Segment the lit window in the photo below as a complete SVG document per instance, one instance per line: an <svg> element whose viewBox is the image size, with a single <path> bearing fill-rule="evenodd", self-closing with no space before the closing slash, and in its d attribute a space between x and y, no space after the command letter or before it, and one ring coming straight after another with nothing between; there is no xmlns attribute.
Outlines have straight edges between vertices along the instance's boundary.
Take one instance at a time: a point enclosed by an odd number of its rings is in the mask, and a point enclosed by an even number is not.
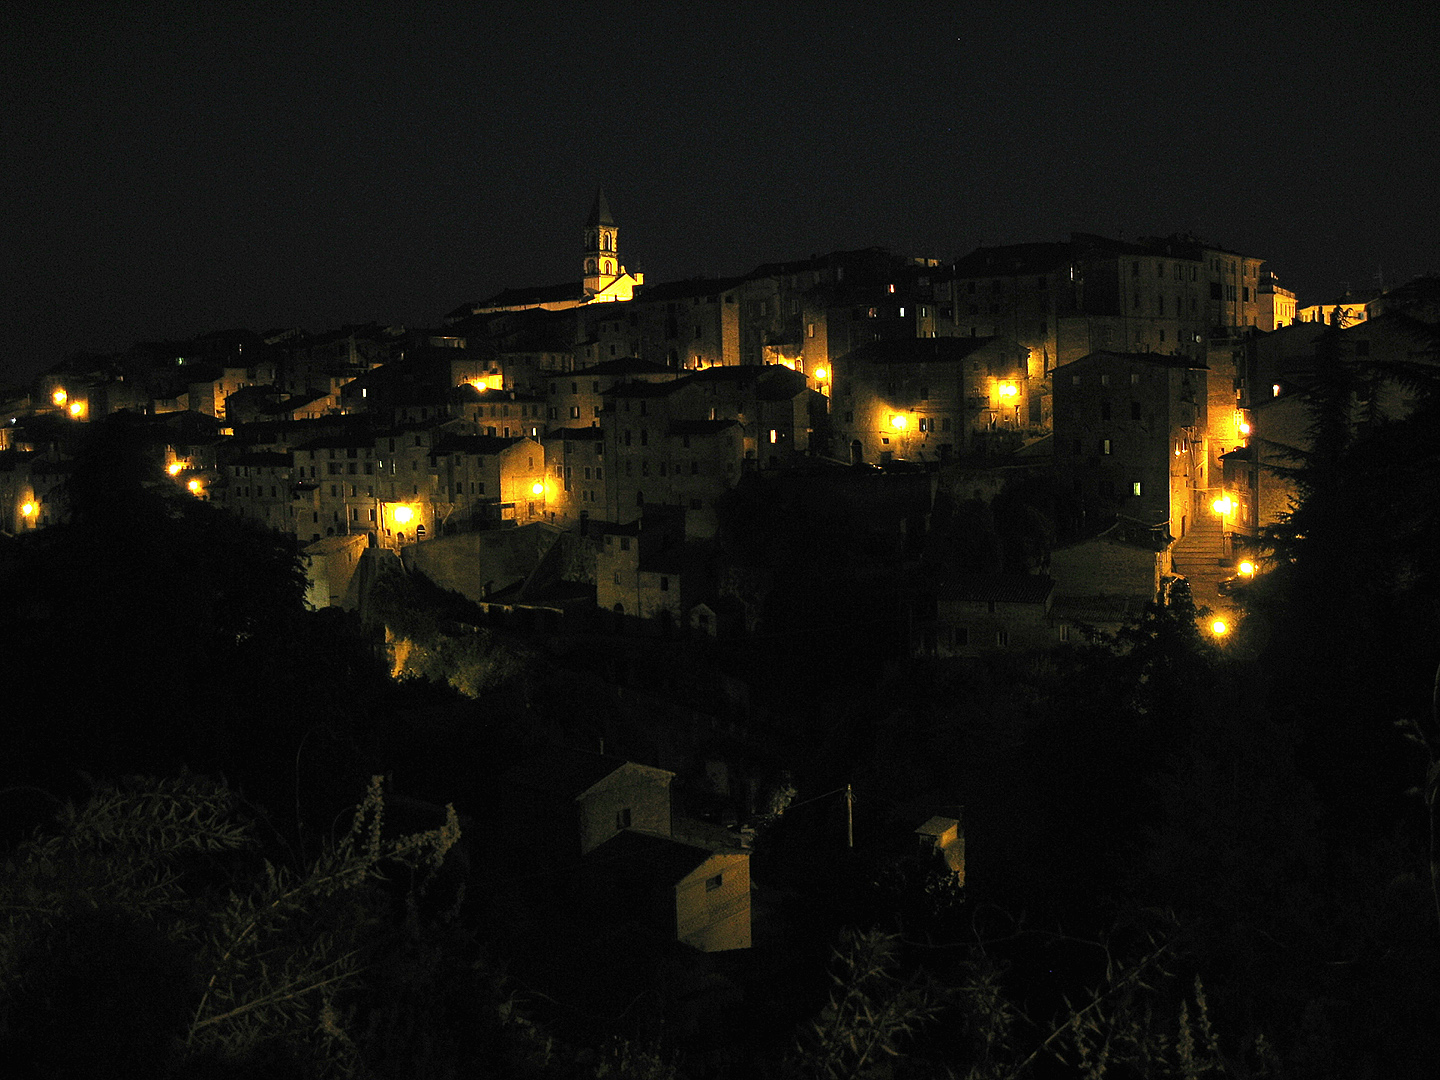
<svg viewBox="0 0 1440 1080"><path fill-rule="evenodd" d="M1142 483L1139 481L1133 481L1131 487L1133 496L1138 497L1142 495Z"/></svg>

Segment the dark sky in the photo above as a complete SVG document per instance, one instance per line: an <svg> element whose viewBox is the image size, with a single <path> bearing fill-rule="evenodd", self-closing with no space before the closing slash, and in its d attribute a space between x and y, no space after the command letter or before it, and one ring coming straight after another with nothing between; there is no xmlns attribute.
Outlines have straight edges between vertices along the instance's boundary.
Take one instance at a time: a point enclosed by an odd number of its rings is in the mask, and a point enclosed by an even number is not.
<svg viewBox="0 0 1440 1080"><path fill-rule="evenodd" d="M873 244L951 260L977 245L1060 239L1077 230L1133 237L1186 231L1260 258L1305 299L1439 269L1440 19L1429 4L1206 3L770 3L322 2L20 0L0 13L0 377L22 378L78 349L119 350L133 342L232 327L327 326L373 320L432 326L454 306L506 288L578 278L581 228L597 185L604 184L621 231L622 258L652 281L745 271L760 263Z"/></svg>

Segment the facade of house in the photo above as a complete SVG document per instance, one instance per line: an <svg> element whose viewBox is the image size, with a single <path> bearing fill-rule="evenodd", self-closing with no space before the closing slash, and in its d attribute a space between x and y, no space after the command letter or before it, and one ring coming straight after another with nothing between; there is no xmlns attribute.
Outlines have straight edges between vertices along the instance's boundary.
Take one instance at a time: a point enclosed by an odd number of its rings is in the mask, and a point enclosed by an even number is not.
<svg viewBox="0 0 1440 1080"><path fill-rule="evenodd" d="M1013 341L994 337L878 340L835 359L831 416L836 452L855 464L898 461L947 462L972 454L1015 449L1029 430L1026 368L1029 352Z"/></svg>
<svg viewBox="0 0 1440 1080"><path fill-rule="evenodd" d="M1185 534L1209 487L1207 438L1208 410L1207 368L1202 360L1154 353L1095 352L1072 362L1054 375L1054 457L1057 476L1078 498L1088 521L1105 522L1119 515L1153 525L1168 523L1169 532L1176 540Z"/></svg>
<svg viewBox="0 0 1440 1080"><path fill-rule="evenodd" d="M975 575L961 575L943 586L938 593L933 637L926 629L917 652L938 657L974 657L999 649L1024 649L1050 646L1060 639L1050 614L1055 581L1043 575Z"/></svg>

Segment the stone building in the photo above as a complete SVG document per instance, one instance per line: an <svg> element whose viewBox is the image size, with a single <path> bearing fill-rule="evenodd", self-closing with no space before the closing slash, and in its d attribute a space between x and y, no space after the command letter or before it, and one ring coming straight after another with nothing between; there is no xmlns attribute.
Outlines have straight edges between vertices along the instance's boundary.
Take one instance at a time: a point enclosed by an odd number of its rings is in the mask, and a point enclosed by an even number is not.
<svg viewBox="0 0 1440 1080"><path fill-rule="evenodd" d="M1174 540L1184 536L1210 485L1207 466L1207 370L1203 362L1183 356L1100 351L1080 358L1054 373L1054 458L1058 476L1073 490L1083 509L1087 525L1098 527L1120 515L1150 525L1166 525Z"/></svg>
<svg viewBox="0 0 1440 1080"><path fill-rule="evenodd" d="M1018 449L1028 431L1027 350L1008 339L991 337L876 340L835 359L831 418L836 454L852 461L885 464L895 461L946 462L977 453Z"/></svg>

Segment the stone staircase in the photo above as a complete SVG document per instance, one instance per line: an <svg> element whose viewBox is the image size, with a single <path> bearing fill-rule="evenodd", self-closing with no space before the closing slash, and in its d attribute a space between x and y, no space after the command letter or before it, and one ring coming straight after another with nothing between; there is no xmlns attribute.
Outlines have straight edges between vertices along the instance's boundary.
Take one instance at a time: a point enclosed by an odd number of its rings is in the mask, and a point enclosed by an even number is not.
<svg viewBox="0 0 1440 1080"><path fill-rule="evenodd" d="M1218 613L1229 609L1231 605L1218 591L1218 582L1234 573L1231 561L1226 555L1221 520L1213 514L1201 513L1187 534L1172 546L1173 573L1183 576L1189 581L1196 607L1205 606Z"/></svg>

